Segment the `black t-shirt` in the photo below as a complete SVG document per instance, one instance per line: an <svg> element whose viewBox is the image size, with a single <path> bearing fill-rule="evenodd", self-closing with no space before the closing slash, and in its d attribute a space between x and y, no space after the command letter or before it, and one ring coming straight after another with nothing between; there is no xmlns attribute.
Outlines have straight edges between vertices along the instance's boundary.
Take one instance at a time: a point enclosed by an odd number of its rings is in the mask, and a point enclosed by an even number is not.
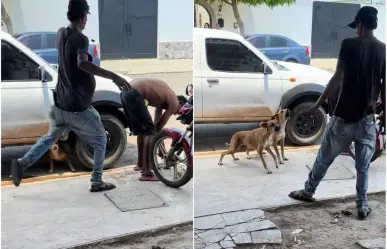
<svg viewBox="0 0 387 249"><path fill-rule="evenodd" d="M69 28L60 28L57 34L58 40L57 48L58 46L58 82L56 88L56 98L55 102L57 107L68 112L82 112L91 106L93 96L95 89L95 81L94 76L89 74L78 68L77 57L78 53L85 53L89 55L89 62L93 59L88 52L89 42L88 38L79 31Z"/></svg>
<svg viewBox="0 0 387 249"><path fill-rule="evenodd" d="M386 51L385 44L372 37L360 37L345 39L342 43L340 52L338 62L342 64L344 70L340 96L335 110L334 114L348 122L357 122L367 115L375 113L376 102L381 91L385 95L385 85L382 86L382 79L385 78L386 62L385 63Z"/></svg>

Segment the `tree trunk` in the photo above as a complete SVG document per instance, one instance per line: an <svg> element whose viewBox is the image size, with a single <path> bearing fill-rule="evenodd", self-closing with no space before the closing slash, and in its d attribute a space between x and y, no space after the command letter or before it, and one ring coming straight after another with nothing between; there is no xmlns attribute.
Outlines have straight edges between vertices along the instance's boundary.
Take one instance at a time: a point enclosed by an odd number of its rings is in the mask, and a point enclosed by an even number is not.
<svg viewBox="0 0 387 249"><path fill-rule="evenodd" d="M13 28L12 21L5 8L3 2L1 4L1 16L3 17L1 17L5 24L7 28L7 32L10 34L13 34Z"/></svg>
<svg viewBox="0 0 387 249"><path fill-rule="evenodd" d="M240 32L240 33L243 37L245 34L244 24L240 16L237 5L237 0L232 0L231 3L232 8L233 10L234 16L238 25Z"/></svg>
<svg viewBox="0 0 387 249"><path fill-rule="evenodd" d="M216 28L216 26L217 20L216 15L210 4L205 0L198 0L197 3L203 7L208 13L210 17L211 23L211 28Z"/></svg>

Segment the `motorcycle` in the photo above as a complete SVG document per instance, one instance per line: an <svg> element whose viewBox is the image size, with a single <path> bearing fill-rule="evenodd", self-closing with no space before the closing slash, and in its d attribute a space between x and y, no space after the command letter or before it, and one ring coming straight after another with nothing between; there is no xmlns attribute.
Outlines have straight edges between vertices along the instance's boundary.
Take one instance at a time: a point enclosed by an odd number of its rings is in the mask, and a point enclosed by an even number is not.
<svg viewBox="0 0 387 249"><path fill-rule="evenodd" d="M371 162L375 161L377 158L381 156L383 152L386 148L385 137L385 118L383 112L383 108L382 103L379 99L376 103L376 115L375 113L376 120L375 124L376 134L376 144L374 153L371 159ZM348 152L350 156L354 159L356 158L355 151L355 147L354 143L352 143L349 148Z"/></svg>
<svg viewBox="0 0 387 249"><path fill-rule="evenodd" d="M186 94L189 98L186 104L180 108L178 119L182 124L187 125L185 132L175 128L163 128L153 139L150 146L150 161L153 171L160 181L169 187L178 188L188 183L193 176L193 138L193 85L191 84L186 87ZM170 148L168 151L165 146L167 143L163 140L171 139ZM173 179L167 177L172 175Z"/></svg>

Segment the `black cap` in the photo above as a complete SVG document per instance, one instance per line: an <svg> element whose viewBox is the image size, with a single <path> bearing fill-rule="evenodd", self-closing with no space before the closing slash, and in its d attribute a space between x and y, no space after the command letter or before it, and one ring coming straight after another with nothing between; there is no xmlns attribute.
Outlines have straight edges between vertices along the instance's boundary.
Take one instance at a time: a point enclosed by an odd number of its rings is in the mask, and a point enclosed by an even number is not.
<svg viewBox="0 0 387 249"><path fill-rule="evenodd" d="M355 29L357 24L360 23L364 24L366 26L371 29L375 29L377 24L377 16L378 12L376 8L369 6L365 6L361 8L360 8L355 17L354 21L349 24L348 23L348 27Z"/></svg>

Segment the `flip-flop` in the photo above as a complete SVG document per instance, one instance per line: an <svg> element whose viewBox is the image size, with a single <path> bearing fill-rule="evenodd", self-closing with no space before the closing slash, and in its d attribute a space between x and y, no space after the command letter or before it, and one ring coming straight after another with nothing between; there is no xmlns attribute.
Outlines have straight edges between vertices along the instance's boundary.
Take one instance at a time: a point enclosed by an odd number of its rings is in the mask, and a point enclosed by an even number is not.
<svg viewBox="0 0 387 249"><path fill-rule="evenodd" d="M143 176L139 177L139 180L142 181L159 181L159 179L154 175L141 175Z"/></svg>
<svg viewBox="0 0 387 249"><path fill-rule="evenodd" d="M316 199L311 196L307 195L303 190L297 190L299 191L294 191L290 192L288 196L293 199L301 201L310 202L314 202L315 200Z"/></svg>
<svg viewBox="0 0 387 249"><path fill-rule="evenodd" d="M142 171L143 169L144 168L137 165L136 167L135 165L134 171Z"/></svg>

